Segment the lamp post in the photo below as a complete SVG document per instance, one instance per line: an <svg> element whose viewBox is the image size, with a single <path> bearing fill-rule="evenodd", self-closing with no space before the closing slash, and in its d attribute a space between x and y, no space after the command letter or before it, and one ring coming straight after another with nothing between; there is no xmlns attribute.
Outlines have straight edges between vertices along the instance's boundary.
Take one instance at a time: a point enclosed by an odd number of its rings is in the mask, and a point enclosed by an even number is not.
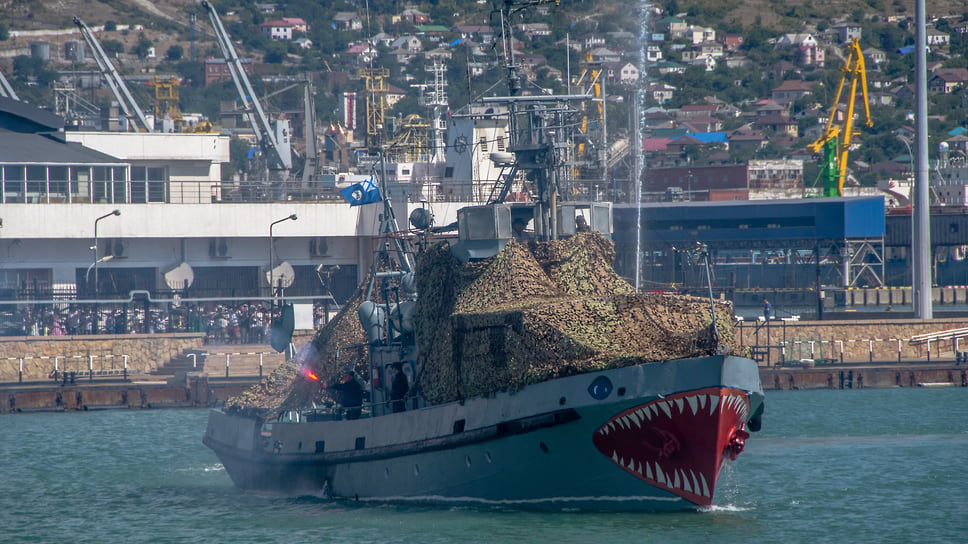
<svg viewBox="0 0 968 544"><path fill-rule="evenodd" d="M271 303L271 310L274 310L274 305L275 295L274 291L273 262L273 251L274 245L272 232L274 225L289 220L297 220L296 214L292 214L284 218L271 222L269 229L269 257L268 261L269 271L269 280Z"/></svg>
<svg viewBox="0 0 968 544"><path fill-rule="evenodd" d="M116 209L95 219L94 226L94 244L92 247L94 254L94 261L92 265L94 272L94 279L95 309L93 321L93 334L97 334L99 326L99 286L98 265L101 260L98 256L98 223L103 219L113 216L121 216L120 210Z"/></svg>

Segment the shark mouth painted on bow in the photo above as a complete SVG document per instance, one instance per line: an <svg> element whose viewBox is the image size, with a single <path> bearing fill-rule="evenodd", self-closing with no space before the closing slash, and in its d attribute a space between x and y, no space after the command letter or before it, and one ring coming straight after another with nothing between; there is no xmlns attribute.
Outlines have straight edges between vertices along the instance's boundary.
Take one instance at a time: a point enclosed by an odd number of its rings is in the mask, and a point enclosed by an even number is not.
<svg viewBox="0 0 968 544"><path fill-rule="evenodd" d="M733 459L742 451L748 434L744 428L750 410L748 393L732 388L714 387L683 393L679 393L628 409L612 417L593 434L593 442L597 449L620 467L634 476L701 506L711 506L716 481L722 464L726 458Z"/></svg>

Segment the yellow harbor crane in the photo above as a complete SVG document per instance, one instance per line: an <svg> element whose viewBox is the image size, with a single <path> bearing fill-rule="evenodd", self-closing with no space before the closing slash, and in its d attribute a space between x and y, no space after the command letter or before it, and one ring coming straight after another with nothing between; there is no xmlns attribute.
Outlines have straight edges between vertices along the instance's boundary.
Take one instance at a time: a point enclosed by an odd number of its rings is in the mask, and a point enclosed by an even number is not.
<svg viewBox="0 0 968 544"><path fill-rule="evenodd" d="M859 134L853 131L854 106L856 99L858 82L861 86L865 115L865 126L869 127L873 125L870 114L864 58L856 37L848 44L846 63L841 69L842 74L824 132L816 141L807 146L814 153L823 153L823 166L820 176L824 179L823 197L843 197L843 187L846 174L848 154L852 135ZM840 124L835 124L842 91L849 76L850 88L846 103L846 111L842 129Z"/></svg>

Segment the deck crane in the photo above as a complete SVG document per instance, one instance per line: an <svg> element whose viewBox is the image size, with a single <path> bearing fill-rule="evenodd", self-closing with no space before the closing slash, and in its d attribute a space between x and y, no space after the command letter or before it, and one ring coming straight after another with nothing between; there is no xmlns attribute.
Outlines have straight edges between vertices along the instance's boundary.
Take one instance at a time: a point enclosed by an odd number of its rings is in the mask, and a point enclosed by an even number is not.
<svg viewBox="0 0 968 544"><path fill-rule="evenodd" d="M120 74L115 68L92 31L81 19L74 17L73 21L78 28L92 53L98 66L131 126L136 130L146 132L153 132L153 128L148 122L144 114L134 99Z"/></svg>
<svg viewBox="0 0 968 544"><path fill-rule="evenodd" d="M847 56L845 64L841 69L842 74L824 132L816 141L807 146L814 153L823 152L823 167L821 173L824 182L823 197L841 197L846 174L848 153L851 142L851 136L858 133L853 131L854 105L859 82L861 86L865 115L865 126L872 127L868 97L865 64L858 40L854 38L847 46ZM842 129L835 121L842 92L849 75L850 81L850 89L847 98L847 107Z"/></svg>
<svg viewBox="0 0 968 544"><path fill-rule="evenodd" d="M291 138L291 129L288 119L276 119L270 122L258 100L244 69L242 61L238 55L219 17L215 7L206 0L201 3L207 11L218 42L237 90L247 118L253 130L265 158L271 181L287 181L292 167Z"/></svg>

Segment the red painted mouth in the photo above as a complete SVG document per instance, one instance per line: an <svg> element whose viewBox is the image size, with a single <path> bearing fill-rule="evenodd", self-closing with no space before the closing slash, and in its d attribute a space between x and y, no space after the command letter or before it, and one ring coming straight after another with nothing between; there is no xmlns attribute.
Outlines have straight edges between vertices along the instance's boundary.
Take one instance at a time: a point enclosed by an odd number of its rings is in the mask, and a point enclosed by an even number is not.
<svg viewBox="0 0 968 544"><path fill-rule="evenodd" d="M748 394L737 389L714 387L695 391L679 393L628 409L614 416L594 433L593 442L597 449L630 474L653 485L670 491L689 501L702 506L711 506L717 476L725 458L734 459L743 449L745 440L750 435L743 429L749 413Z"/></svg>

